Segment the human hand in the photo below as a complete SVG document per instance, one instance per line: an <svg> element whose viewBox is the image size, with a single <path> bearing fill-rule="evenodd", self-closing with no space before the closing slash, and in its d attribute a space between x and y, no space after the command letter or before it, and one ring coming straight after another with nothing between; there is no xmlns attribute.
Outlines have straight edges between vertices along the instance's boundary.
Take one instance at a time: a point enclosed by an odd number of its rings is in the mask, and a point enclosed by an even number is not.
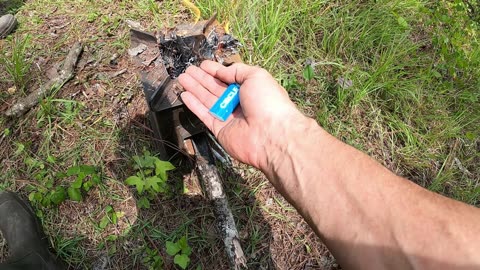
<svg viewBox="0 0 480 270"><path fill-rule="evenodd" d="M179 81L186 91L181 96L184 103L213 133L228 153L238 160L261 169L267 166L267 155L270 146L279 142L275 140L286 135L288 125L306 119L296 108L286 92L265 69L254 67L239 63L228 67L212 61L204 61L200 67L192 66L187 69L185 73L179 76ZM240 105L224 123L210 114L209 110L226 89L227 85L235 82L240 84Z"/></svg>

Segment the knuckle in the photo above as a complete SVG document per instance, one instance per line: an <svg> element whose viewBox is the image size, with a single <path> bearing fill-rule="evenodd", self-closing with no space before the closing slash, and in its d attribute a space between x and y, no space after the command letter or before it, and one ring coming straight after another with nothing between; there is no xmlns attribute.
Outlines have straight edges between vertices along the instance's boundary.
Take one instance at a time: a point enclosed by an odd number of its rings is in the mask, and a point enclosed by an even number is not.
<svg viewBox="0 0 480 270"><path fill-rule="evenodd" d="M256 66L255 69L256 73L261 76L270 76L270 73L266 70L263 68Z"/></svg>

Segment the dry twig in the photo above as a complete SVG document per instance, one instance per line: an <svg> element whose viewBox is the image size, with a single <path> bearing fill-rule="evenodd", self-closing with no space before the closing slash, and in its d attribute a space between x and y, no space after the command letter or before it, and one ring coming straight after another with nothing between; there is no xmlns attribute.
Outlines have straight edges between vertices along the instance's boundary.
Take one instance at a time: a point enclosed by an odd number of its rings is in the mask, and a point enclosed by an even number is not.
<svg viewBox="0 0 480 270"><path fill-rule="evenodd" d="M83 46L80 42L76 42L70 50L66 58L60 71L58 76L53 78L44 85L24 98L21 99L15 104L5 112L5 115L11 117L18 117L22 115L39 103L39 101L53 91L60 88L74 76L74 70L78 59L83 50Z"/></svg>

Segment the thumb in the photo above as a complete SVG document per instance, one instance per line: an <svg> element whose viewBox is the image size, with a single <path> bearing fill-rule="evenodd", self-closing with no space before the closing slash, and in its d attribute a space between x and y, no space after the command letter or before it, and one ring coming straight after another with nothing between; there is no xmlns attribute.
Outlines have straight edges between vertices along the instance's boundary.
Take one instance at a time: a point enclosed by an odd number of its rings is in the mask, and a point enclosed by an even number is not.
<svg viewBox="0 0 480 270"><path fill-rule="evenodd" d="M242 84L248 79L252 77L256 74L262 71L262 69L257 67L253 67L242 63L236 63L230 66L218 69L215 76L226 83L237 83Z"/></svg>

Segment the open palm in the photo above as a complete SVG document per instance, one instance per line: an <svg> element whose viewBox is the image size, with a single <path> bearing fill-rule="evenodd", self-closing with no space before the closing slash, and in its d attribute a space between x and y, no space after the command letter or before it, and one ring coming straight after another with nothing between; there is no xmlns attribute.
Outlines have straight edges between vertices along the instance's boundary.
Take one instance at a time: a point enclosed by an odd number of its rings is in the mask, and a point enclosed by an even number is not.
<svg viewBox="0 0 480 270"><path fill-rule="evenodd" d="M185 88L186 92L182 93L182 99L187 106L213 133L229 154L240 161L260 168L266 157L264 147L270 139L281 135L289 119L297 119L301 114L290 100L286 92L274 79L268 72L263 69L242 64L237 64L227 67L212 61L204 61L200 67L191 66L179 78L180 84ZM240 83L240 105L224 123L210 114L209 110L225 90L229 83Z"/></svg>

